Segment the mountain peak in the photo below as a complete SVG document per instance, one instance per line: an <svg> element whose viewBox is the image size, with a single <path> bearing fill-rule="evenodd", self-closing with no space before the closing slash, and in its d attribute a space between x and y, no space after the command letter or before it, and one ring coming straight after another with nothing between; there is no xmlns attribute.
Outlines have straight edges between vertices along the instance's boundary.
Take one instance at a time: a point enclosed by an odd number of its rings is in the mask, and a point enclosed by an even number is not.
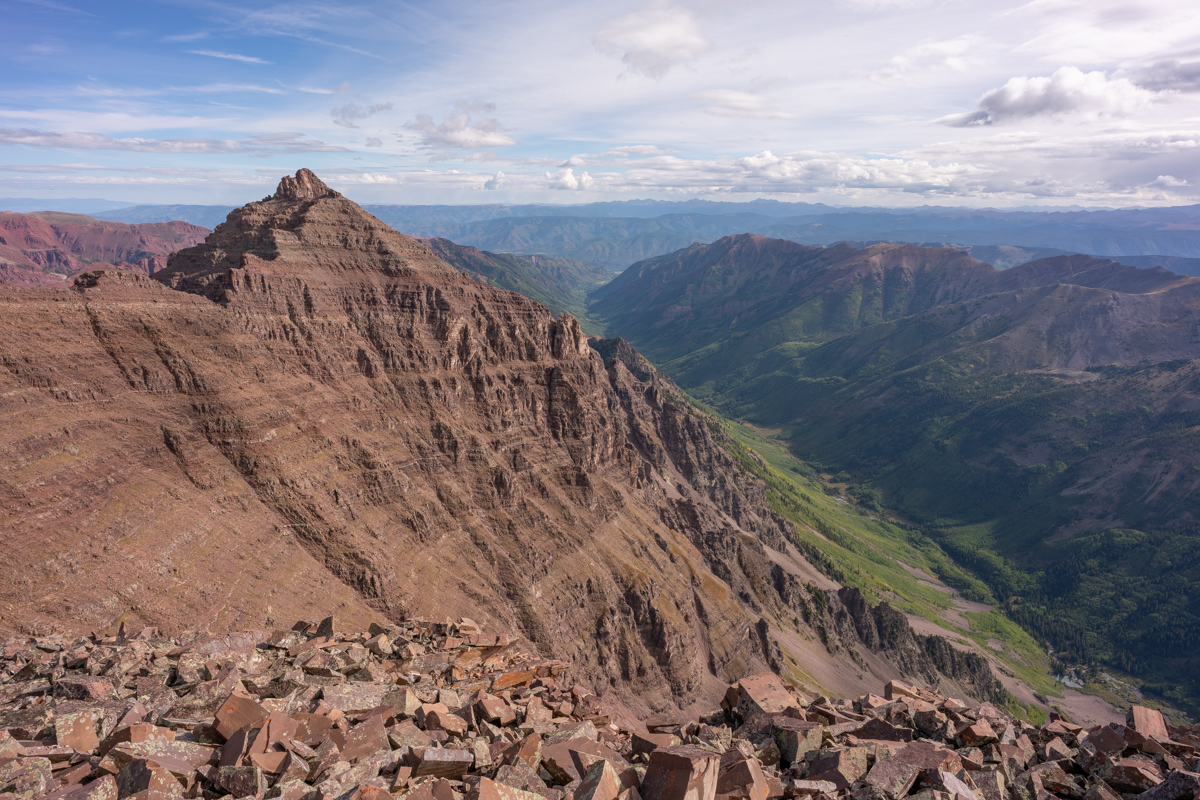
<svg viewBox="0 0 1200 800"><path fill-rule="evenodd" d="M324 197L339 197L339 193L331 189L310 170L306 168L300 168L293 177L285 175L281 180L274 195L269 199L280 200L293 200L297 201L314 200Z"/></svg>
<svg viewBox="0 0 1200 800"><path fill-rule="evenodd" d="M166 269L154 274L154 278L174 288L201 294L225 303L238 276L246 276L246 269L261 275L301 277L308 282L345 282L406 279L418 276L439 282L465 280L458 271L438 258L425 243L398 232L322 182L311 170L301 169L293 176L283 176L274 195L233 210L202 244L173 253Z"/></svg>

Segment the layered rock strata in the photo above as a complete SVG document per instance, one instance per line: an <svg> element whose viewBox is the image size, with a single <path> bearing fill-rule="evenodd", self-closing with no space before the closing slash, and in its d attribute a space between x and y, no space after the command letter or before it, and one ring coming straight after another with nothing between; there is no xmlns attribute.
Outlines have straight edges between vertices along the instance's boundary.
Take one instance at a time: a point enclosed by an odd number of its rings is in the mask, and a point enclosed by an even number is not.
<svg viewBox="0 0 1200 800"><path fill-rule="evenodd" d="M544 655L570 659L599 694L613 691L639 716L718 696L730 680L767 666L783 673L805 663L846 658L845 647L876 655L858 675L863 687L907 674L938 677L918 655L888 649L904 636L882 635L864 603L843 604L846 613L801 623L795 612L817 574L789 544L789 526L768 508L763 485L740 471L673 387L631 359L601 357L576 323L519 295L473 281L435 257L424 243L393 231L303 169L270 197L237 210L201 245L178 252L154 279L127 273L89 272L69 292L0 287L0 543L6 551L0 594L7 624L29 631L103 629L118 619L172 632L187 628L230 630L322 610L359 622L470 614L494 628L528 637ZM989 696L982 683L962 690Z"/></svg>

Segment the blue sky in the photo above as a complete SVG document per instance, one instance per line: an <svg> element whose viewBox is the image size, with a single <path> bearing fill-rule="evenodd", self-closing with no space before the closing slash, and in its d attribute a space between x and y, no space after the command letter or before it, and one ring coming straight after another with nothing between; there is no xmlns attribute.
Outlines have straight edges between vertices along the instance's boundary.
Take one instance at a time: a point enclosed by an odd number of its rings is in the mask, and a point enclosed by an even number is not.
<svg viewBox="0 0 1200 800"><path fill-rule="evenodd" d="M357 201L406 203L580 202L640 197L804 200L851 205L1156 205L1200 202L1200 11L1187 2L907 0L620 0L603 4L559 2L214 2L94 3L53 0L0 0L0 197L102 197L134 203L241 203L269 192L280 176L305 165Z"/></svg>

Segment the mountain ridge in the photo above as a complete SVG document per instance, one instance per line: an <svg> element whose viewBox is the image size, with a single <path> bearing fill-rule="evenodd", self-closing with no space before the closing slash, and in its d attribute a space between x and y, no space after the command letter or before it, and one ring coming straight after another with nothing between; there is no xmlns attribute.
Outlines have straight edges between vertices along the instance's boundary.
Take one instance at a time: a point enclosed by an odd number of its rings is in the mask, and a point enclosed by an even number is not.
<svg viewBox="0 0 1200 800"><path fill-rule="evenodd" d="M106 265L135 271L148 275L165 267L170 252L200 242L209 233L206 229L183 222L170 222L129 225L103 221L86 215L60 212L42 212L27 214L0 212L0 280L16 285L39 286L65 286L71 276L88 269Z"/></svg>
<svg viewBox="0 0 1200 800"><path fill-rule="evenodd" d="M0 587L8 624L26 627L134 625L231 629L269 617L301 616L313 608L336 610L346 621L471 613L484 624L522 634L547 653L570 656L584 676L638 714L671 713L724 692L727 678L770 666L796 682L842 687L871 686L912 669L966 693L998 693L986 660L916 636L884 606L871 610L850 589L845 601L795 547L788 523L767 505L765 484L739 469L706 422L666 380L595 352L575 319L458 272L417 239L397 233L302 169L269 197L236 210L202 244L177 252L155 277L112 271L85 273L69 291L0 286L0 412L21 423L0 429L0 541L9 553ZM855 671L837 669L854 652Z"/></svg>
<svg viewBox="0 0 1200 800"><path fill-rule="evenodd" d="M899 510L991 587L992 599L1066 657L1137 673L1151 689L1197 708L1200 686L1190 679L1190 656L1179 645L1200 631L1200 611L1188 587L1200 578L1190 566L1200 509L1195 500L1200 462L1195 453L1200 433L1200 279L1079 255L1046 258L1001 271L948 250L915 251L903 245L877 245L832 264L790 242L759 240L727 260L733 238L638 264L596 295L591 310L612 334L626 335L690 392L733 416L782 432L795 455L831 473L842 471L862 501ZM752 278L777 274L771 257L753 258L756 249L791 255L791 288ZM924 260L932 290L924 291L903 256ZM728 296L695 288L713 278L736 288ZM1128 611L1110 626L1111 603ZM646 322L660 314L672 320L669 327ZM889 280L899 300L888 306Z"/></svg>

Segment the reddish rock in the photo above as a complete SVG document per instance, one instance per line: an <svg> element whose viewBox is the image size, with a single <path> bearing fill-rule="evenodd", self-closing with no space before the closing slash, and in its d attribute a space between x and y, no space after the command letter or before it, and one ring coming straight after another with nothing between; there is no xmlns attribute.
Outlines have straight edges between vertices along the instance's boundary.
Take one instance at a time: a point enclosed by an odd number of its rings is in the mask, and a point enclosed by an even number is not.
<svg viewBox="0 0 1200 800"><path fill-rule="evenodd" d="M915 765L893 760L881 760L876 762L864 778L865 784L878 790L891 800L897 800L905 796L916 780L920 771Z"/></svg>
<svg viewBox="0 0 1200 800"><path fill-rule="evenodd" d="M473 761L473 754L469 751L427 747L425 748L414 748L412 755L413 778L428 777L451 778L459 778L471 768Z"/></svg>
<svg viewBox="0 0 1200 800"><path fill-rule="evenodd" d="M891 701L900 700L908 698L915 699L921 699L920 695L915 687L898 680L891 680L885 686L885 696L886 700Z"/></svg>
<svg viewBox="0 0 1200 800"><path fill-rule="evenodd" d="M118 791L118 797L123 798L145 791L154 791L182 798L182 785L172 774L155 762L144 759L138 759L126 764L115 777Z"/></svg>
<svg viewBox="0 0 1200 800"><path fill-rule="evenodd" d="M99 747L100 742L96 730L96 715L90 710L60 716L55 719L56 742L60 745L65 746L79 752L91 752Z"/></svg>
<svg viewBox="0 0 1200 800"><path fill-rule="evenodd" d="M691 747L682 746L657 748L652 754L640 791L644 800L715 800L720 758L715 753Z"/></svg>
<svg viewBox="0 0 1200 800"><path fill-rule="evenodd" d="M882 740L887 741L910 742L913 738L913 733L911 729L894 726L879 718L872 718L852 731L853 735L860 739Z"/></svg>
<svg viewBox="0 0 1200 800"><path fill-rule="evenodd" d="M634 733L632 736L632 752L636 754L648 754L660 747L668 747L676 745L680 743L677 737L670 734L664 734L648 733L644 734Z"/></svg>
<svg viewBox="0 0 1200 800"><path fill-rule="evenodd" d="M268 712L252 698L234 692L227 698L216 712L214 726L217 732L226 739L242 728L255 728L268 717Z"/></svg>
<svg viewBox="0 0 1200 800"><path fill-rule="evenodd" d="M756 759L746 757L740 754L728 764L722 763L718 778L716 792L717 796L740 800L767 800L770 793L768 781Z"/></svg>
<svg viewBox="0 0 1200 800"><path fill-rule="evenodd" d="M60 698L95 702L108 700L114 697L113 685L105 679L84 677L73 678L58 679L54 686L55 695Z"/></svg>
<svg viewBox="0 0 1200 800"><path fill-rule="evenodd" d="M771 730L780 755L780 759L785 766L802 761L807 753L822 748L824 727L818 723L794 719L784 716L773 716L770 721Z"/></svg>
<svg viewBox="0 0 1200 800"><path fill-rule="evenodd" d="M1108 784L1119 791L1133 793L1141 793L1149 790L1162 783L1163 778L1153 760L1145 757L1135 756L1118 760L1104 771L1103 777Z"/></svg>
<svg viewBox="0 0 1200 800"><path fill-rule="evenodd" d="M482 778L471 792L467 794L468 800L543 800L542 795L532 793L519 788L485 778Z"/></svg>
<svg viewBox="0 0 1200 800"><path fill-rule="evenodd" d="M961 746L980 747L997 742L998 737L989 722L985 718L965 726L958 732L956 737Z"/></svg>
<svg viewBox="0 0 1200 800"><path fill-rule="evenodd" d="M1175 770L1161 783L1138 795L1138 800L1189 800L1200 796L1200 773L1183 770Z"/></svg>
<svg viewBox="0 0 1200 800"><path fill-rule="evenodd" d="M217 782L220 787L237 799L249 797L262 798L267 790L268 784L265 776L262 770L255 766L228 766L219 768Z"/></svg>
<svg viewBox="0 0 1200 800"><path fill-rule="evenodd" d="M379 715L373 715L366 720L353 727L346 733L344 746L341 747L341 755L343 759L351 763L356 763L380 750L390 750L388 735L383 723L383 717Z"/></svg>
<svg viewBox="0 0 1200 800"><path fill-rule="evenodd" d="M1133 705L1127 713L1125 724L1144 736L1165 741L1170 739L1165 720L1161 712L1138 705Z"/></svg>
<svg viewBox="0 0 1200 800"><path fill-rule="evenodd" d="M760 713L778 713L790 708L799 708L799 703L787 690L778 676L769 672L764 672L740 680L733 684L727 692L724 706L737 711L744 719Z"/></svg>
<svg viewBox="0 0 1200 800"><path fill-rule="evenodd" d="M579 786L575 789L574 800L617 800L622 791L623 787L615 769L609 761L602 759L597 759L586 771Z"/></svg>

